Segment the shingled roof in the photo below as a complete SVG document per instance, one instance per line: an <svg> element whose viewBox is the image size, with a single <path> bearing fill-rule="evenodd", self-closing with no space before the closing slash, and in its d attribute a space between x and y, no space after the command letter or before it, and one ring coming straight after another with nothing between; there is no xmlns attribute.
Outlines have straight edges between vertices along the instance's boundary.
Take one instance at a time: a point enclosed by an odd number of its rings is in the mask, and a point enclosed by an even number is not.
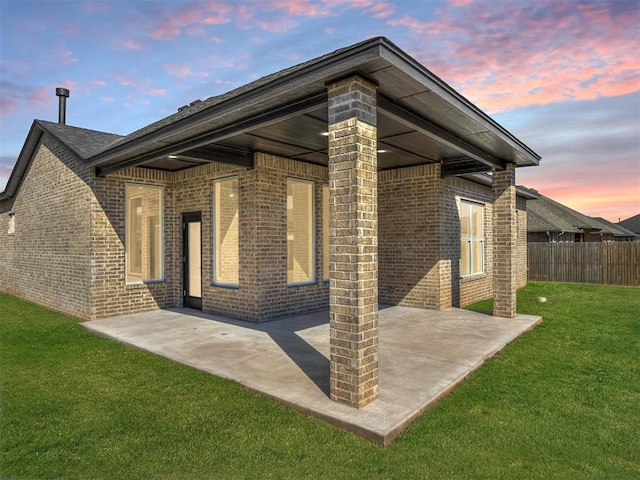
<svg viewBox="0 0 640 480"><path fill-rule="evenodd" d="M619 222L619 226L620 226L637 234L640 235L640 214L634 216Z"/></svg>
<svg viewBox="0 0 640 480"><path fill-rule="evenodd" d="M632 238L636 236L634 233L618 225L612 223L601 217L598 218L590 217L568 207L544 195L540 195L538 199L527 201L527 232L559 232L580 233L587 229L592 231L611 234L615 237L627 237Z"/></svg>
<svg viewBox="0 0 640 480"><path fill-rule="evenodd" d="M43 133L51 134L100 176L136 166L167 171L174 171L214 162L252 168L255 151L324 166L328 165L329 96L327 86L347 78L360 77L377 86L376 109L379 152L390 153L378 156L378 170L393 169L439 162L444 176L466 175L505 169L507 165L530 166L539 164L540 156L421 64L384 37L375 37L266 76L224 94L192 102L171 115L123 137L107 133L35 120L4 192L0 192L0 201L15 195Z"/></svg>
<svg viewBox="0 0 640 480"><path fill-rule="evenodd" d="M611 222L601 217L591 217L603 225L603 230L612 233L615 237L634 238L638 236L632 231L627 229L620 225Z"/></svg>
<svg viewBox="0 0 640 480"><path fill-rule="evenodd" d="M566 206L541 194L539 199L527 201L527 206L528 216L533 214L534 218L534 222L531 226L537 229L530 229L529 225L527 230L531 232L548 231L566 231L578 233L586 229L598 231L603 230L603 225L596 220Z"/></svg>
<svg viewBox="0 0 640 480"><path fill-rule="evenodd" d="M4 191L0 193L0 201L13 197L17 191L37 149L43 133L48 133L54 137L81 160L85 161L107 145L118 140L122 136L114 134L81 128L68 125L40 120L34 120L24 145L18 157L15 165Z"/></svg>

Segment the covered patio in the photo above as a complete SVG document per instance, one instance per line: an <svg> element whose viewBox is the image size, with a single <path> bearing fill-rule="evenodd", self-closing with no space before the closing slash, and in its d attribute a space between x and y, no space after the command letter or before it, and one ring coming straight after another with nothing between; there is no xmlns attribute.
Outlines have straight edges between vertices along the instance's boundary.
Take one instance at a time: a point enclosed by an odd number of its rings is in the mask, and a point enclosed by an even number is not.
<svg viewBox="0 0 640 480"><path fill-rule="evenodd" d="M149 311L82 323L90 331L165 357L172 360L236 382L340 428L352 432L385 447L412 422L507 344L540 322L542 317L518 314L511 320L455 308L437 311L397 306L386 307L381 305L379 312L379 397L359 410L330 399L329 353L330 349L329 315L326 310L265 323L254 324L183 308Z"/></svg>

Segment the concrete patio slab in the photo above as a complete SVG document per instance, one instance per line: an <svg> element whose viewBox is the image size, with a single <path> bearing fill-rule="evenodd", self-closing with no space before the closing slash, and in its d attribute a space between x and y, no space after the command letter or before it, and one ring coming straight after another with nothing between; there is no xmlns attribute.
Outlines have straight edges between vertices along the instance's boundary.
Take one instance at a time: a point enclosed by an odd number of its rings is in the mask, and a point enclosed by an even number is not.
<svg viewBox="0 0 640 480"><path fill-rule="evenodd" d="M86 322L81 324L91 331L160 355L172 360L236 382L341 428L362 436L385 447L414 420L438 401L485 361L514 339L541 321L541 317L521 314L511 320L454 308L442 311L433 311L394 306L379 309L379 398L362 409L356 409L329 400L329 338L328 311L322 311L259 324L254 324L181 308L157 310Z"/></svg>

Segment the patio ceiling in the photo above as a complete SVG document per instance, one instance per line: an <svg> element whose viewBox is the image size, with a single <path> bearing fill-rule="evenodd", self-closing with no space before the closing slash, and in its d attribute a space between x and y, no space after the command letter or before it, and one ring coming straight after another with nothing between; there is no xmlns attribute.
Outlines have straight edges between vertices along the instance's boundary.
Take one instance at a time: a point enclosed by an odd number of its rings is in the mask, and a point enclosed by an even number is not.
<svg viewBox="0 0 640 480"><path fill-rule="evenodd" d="M133 166L175 171L211 162L218 162L251 167L254 152L263 152L321 165L328 165L328 114L326 85L346 77L359 75L378 85L378 167L382 170L436 162L442 163L444 175L456 175L502 169L508 162L523 166L539 164L539 156L421 65L384 38L375 38L266 77L222 96L194 102L177 113L128 136L95 155L88 161L102 175Z"/></svg>

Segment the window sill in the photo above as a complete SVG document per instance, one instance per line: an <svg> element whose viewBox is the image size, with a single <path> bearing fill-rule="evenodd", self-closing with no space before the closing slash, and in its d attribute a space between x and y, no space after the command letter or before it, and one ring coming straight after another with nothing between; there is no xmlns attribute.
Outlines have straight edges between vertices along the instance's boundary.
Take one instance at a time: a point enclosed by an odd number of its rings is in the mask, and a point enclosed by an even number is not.
<svg viewBox="0 0 640 480"><path fill-rule="evenodd" d="M480 280L485 279L488 277L486 273L478 273L480 274L475 274L467 276L461 277L460 278L460 282L464 284L465 283L469 283Z"/></svg>
<svg viewBox="0 0 640 480"><path fill-rule="evenodd" d="M239 290L240 287L239 284L232 284L218 283L212 282L210 286L214 287L229 289L234 290Z"/></svg>
<svg viewBox="0 0 640 480"><path fill-rule="evenodd" d="M132 289L143 288L146 286L150 285L166 283L164 279L162 280L142 281L126 282L126 285L125 283L127 289Z"/></svg>
<svg viewBox="0 0 640 480"><path fill-rule="evenodd" d="M316 280L312 280L312 281L301 282L295 283L289 283L287 284L287 288L292 288L306 286L312 286L316 285Z"/></svg>

